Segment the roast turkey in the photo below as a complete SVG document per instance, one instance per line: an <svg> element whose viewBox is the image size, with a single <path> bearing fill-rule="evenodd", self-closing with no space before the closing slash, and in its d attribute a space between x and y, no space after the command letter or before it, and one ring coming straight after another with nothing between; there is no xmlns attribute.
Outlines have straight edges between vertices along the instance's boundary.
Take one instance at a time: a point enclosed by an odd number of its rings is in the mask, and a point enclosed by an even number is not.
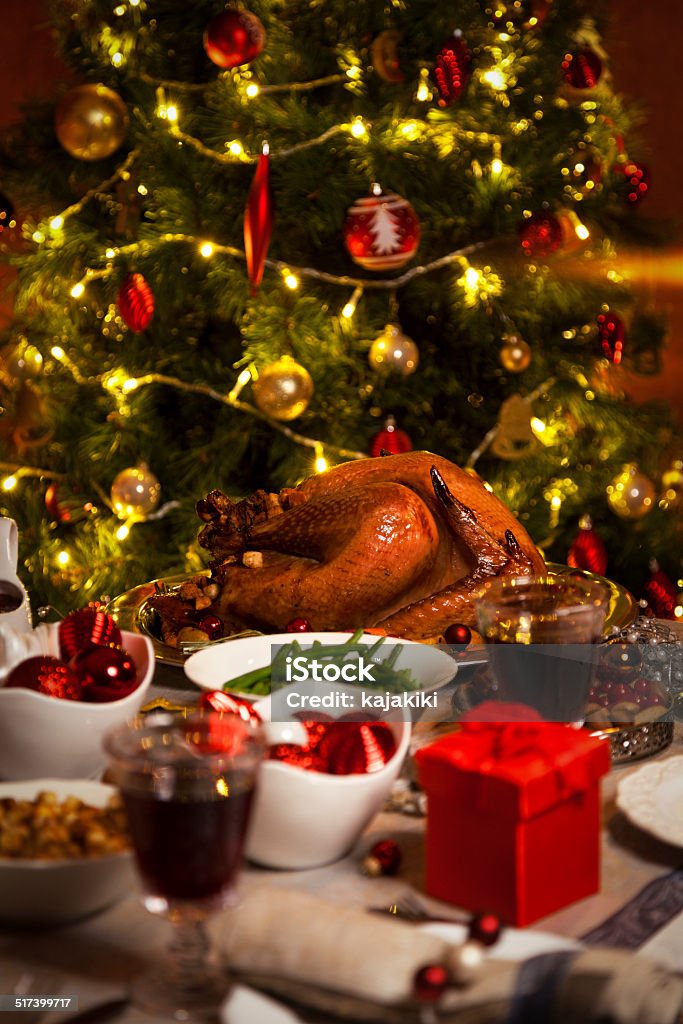
<svg viewBox="0 0 683 1024"><path fill-rule="evenodd" d="M246 500L234 501L214 490L198 503L198 514L205 523L198 540L212 555L212 582L220 589L211 608L232 630L254 628L269 632L282 631L296 617L307 619L314 630L344 630L359 627L381 627L392 635L419 640L440 634L452 623L475 624L472 598L487 578L503 574L526 575L544 571L544 561L527 533L506 506L477 479L444 458L425 452L413 452L342 464L277 495L259 491Z"/></svg>

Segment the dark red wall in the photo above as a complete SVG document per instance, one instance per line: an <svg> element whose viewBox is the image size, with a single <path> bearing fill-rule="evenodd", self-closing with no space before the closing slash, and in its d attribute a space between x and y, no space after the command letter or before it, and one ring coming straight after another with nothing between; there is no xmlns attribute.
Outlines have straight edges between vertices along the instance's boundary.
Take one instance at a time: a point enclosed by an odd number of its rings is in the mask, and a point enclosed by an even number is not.
<svg viewBox="0 0 683 1024"><path fill-rule="evenodd" d="M652 172L652 185L644 209L651 214L683 224L683 185L681 181L683 122L683 89L680 84L680 41L683 36L683 5L659 0L613 0L611 21L606 40L615 87L633 100L642 101L648 115L641 131L643 146L631 154L647 161ZM2 0L2 58L0 62L0 127L19 117L18 105L26 96L50 96L56 82L65 70L53 53L44 0ZM678 238L682 241L662 253L640 254L628 260L629 272L642 291L644 301L668 312L671 330L664 368L660 376L629 382L634 395L641 397L666 396L677 408L683 421L683 232L679 228ZM0 309L0 318L7 315L7 301Z"/></svg>

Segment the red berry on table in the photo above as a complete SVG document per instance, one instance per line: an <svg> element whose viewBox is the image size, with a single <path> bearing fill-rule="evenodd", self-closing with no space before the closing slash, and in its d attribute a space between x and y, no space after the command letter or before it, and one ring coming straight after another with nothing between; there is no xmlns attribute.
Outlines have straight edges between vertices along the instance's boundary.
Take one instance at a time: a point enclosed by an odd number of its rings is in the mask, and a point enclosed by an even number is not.
<svg viewBox="0 0 683 1024"><path fill-rule="evenodd" d="M447 627L444 637L447 644L458 645L466 645L470 643L471 639L471 630L466 625L458 623L453 623Z"/></svg>
<svg viewBox="0 0 683 1024"><path fill-rule="evenodd" d="M608 693L603 693L598 695L595 699L595 703L596 703L603 707L609 707L612 702L610 697Z"/></svg>
<svg viewBox="0 0 683 1024"><path fill-rule="evenodd" d="M493 946L499 937L502 929L502 925L499 917L492 913L479 913L474 916L469 926L469 938L477 941L481 943L485 946Z"/></svg>
<svg viewBox="0 0 683 1024"><path fill-rule="evenodd" d="M438 1001L449 983L448 973L445 967L439 964L425 965L417 971L414 980L414 995L417 1000L424 1003L434 1003Z"/></svg>
<svg viewBox="0 0 683 1024"><path fill-rule="evenodd" d="M641 677L634 682L633 687L636 692L642 693L646 693L650 691L651 687L650 681L646 679Z"/></svg>
<svg viewBox="0 0 683 1024"><path fill-rule="evenodd" d="M214 640L222 638L224 634L224 629L222 620L218 616L211 614L207 614L200 619L197 624L198 628L207 634L210 640Z"/></svg>
<svg viewBox="0 0 683 1024"><path fill-rule="evenodd" d="M310 622L306 619L298 617L291 620L286 627L286 632L310 632L312 629Z"/></svg>
<svg viewBox="0 0 683 1024"><path fill-rule="evenodd" d="M363 862L363 872L371 876L388 875L395 875L400 867L402 858L401 850L396 840L388 839L375 842Z"/></svg>

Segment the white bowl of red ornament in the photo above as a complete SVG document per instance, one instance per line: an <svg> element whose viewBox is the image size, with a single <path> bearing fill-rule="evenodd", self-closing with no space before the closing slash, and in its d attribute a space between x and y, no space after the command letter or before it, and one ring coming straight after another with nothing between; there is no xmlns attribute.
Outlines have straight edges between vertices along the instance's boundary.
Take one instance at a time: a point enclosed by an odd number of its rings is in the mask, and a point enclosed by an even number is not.
<svg viewBox="0 0 683 1024"><path fill-rule="evenodd" d="M60 623L46 624L22 633L0 628L0 674L4 677L0 689L0 778L8 781L44 777L95 778L104 770L105 761L101 738L109 728L135 716L147 694L154 671L153 646L147 637L120 630L111 616L97 608L89 607L70 613Z"/></svg>
<svg viewBox="0 0 683 1024"><path fill-rule="evenodd" d="M203 708L228 714L235 713L262 724L267 746L266 757L261 766L245 848L247 859L265 867L290 870L312 868L334 862L349 853L370 821L386 802L408 751L411 732L410 716L404 711L395 713L392 720L348 721L345 717L314 721L270 722L270 696L256 702L220 690L204 692L199 702Z"/></svg>

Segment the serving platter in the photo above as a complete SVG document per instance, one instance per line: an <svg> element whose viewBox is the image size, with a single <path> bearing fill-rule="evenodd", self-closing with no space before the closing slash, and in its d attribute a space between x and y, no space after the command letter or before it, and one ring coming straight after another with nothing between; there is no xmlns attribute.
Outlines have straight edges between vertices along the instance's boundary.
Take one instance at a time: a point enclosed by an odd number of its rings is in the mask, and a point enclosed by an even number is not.
<svg viewBox="0 0 683 1024"><path fill-rule="evenodd" d="M135 587L112 600L106 609L116 620L120 628L145 635L152 641L156 660L163 664L182 667L188 657L179 650L165 643L161 637L157 615L149 600L159 592L172 593L184 583L201 575L210 574L206 572L181 573L154 580ZM616 629L622 629L632 624L638 615L638 604L634 597L622 586L605 578L589 572L554 563L548 563L547 570L557 576L577 574L589 580L602 582L609 590L609 602L604 631L606 637ZM238 637L245 636L241 632Z"/></svg>

